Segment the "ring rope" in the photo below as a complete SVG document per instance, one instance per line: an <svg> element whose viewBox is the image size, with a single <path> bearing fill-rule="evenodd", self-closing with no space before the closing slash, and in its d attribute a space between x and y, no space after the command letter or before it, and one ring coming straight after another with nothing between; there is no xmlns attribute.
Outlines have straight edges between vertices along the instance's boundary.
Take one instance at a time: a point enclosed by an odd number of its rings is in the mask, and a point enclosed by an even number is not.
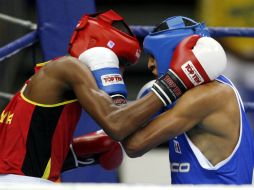
<svg viewBox="0 0 254 190"><path fill-rule="evenodd" d="M252 27L209 27L208 30L212 37L254 37L254 28Z"/></svg>
<svg viewBox="0 0 254 190"><path fill-rule="evenodd" d="M254 27L208 27L209 32L212 37L254 37ZM146 26L136 25L134 26L130 26L131 29L134 34L138 37L144 37L150 33L154 28L154 26Z"/></svg>
<svg viewBox="0 0 254 190"><path fill-rule="evenodd" d="M254 112L254 102L244 102L244 104L243 102L246 113Z"/></svg>
<svg viewBox="0 0 254 190"><path fill-rule="evenodd" d="M0 48L0 61L2 61L7 58L17 53L23 49L32 45L36 42L38 37L37 30L29 33L20 38L19 38L12 42Z"/></svg>
<svg viewBox="0 0 254 190"><path fill-rule="evenodd" d="M208 27L209 33L214 37L226 37L230 36L249 37L254 37L254 28L250 27ZM1 13L0 14L0 19L13 23L35 30L37 29L37 24L34 23L30 21L21 19L11 16ZM145 36L152 31L155 26L147 26L138 25L134 26L130 26L130 27L135 35L140 37L144 37Z"/></svg>
<svg viewBox="0 0 254 190"><path fill-rule="evenodd" d="M3 98L9 100L15 95L8 93L4 92L0 92L0 98Z"/></svg>
<svg viewBox="0 0 254 190"><path fill-rule="evenodd" d="M6 21L10 22L11 23L17 24L23 26L32 30L36 30L37 28L37 24L33 23L30 21L21 19L11 16L1 13L0 14L0 19Z"/></svg>
<svg viewBox="0 0 254 190"><path fill-rule="evenodd" d="M1 48L0 49L0 61L1 61L10 56L18 52L26 47L31 45L32 44L37 40L38 34L38 29L10 43ZM224 27L211 27L209 28L208 28L210 33L212 37L254 37L254 28L249 28L239 27L241 28L233 27L228 27L222 28ZM139 37L143 37L150 33L154 27L155 26L141 26L135 25L137 26L131 26L131 29L136 36ZM14 52L15 50L15 53L11 53L12 51ZM16 45L17 47L14 46Z"/></svg>
<svg viewBox="0 0 254 190"><path fill-rule="evenodd" d="M14 41L0 48L0 61L1 61L15 54L21 50L35 43L38 39L38 29L36 25L37 30L33 31ZM254 37L254 28L248 27L250 28L242 27L209 27L208 29L212 37ZM136 25L134 26L130 26L134 34L138 37L143 37L150 33L153 30L154 26L142 26ZM0 18L3 20L7 20L11 22L20 24L24 26L31 26L31 29L32 28L36 27L30 21L26 21L5 15L0 13ZM254 102L244 102L244 105L246 112L254 112ZM11 99L13 95L8 93L0 92L0 98L3 97L1 98Z"/></svg>

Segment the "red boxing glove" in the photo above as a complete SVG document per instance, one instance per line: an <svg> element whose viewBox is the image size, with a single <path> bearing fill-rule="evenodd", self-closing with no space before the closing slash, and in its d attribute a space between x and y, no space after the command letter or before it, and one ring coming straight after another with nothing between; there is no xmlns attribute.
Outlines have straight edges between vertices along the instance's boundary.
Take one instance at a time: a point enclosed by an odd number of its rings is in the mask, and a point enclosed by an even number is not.
<svg viewBox="0 0 254 190"><path fill-rule="evenodd" d="M122 150L120 144L112 139L101 130L96 132L95 132L75 138L74 138L72 146L73 153L75 153L77 160L78 166L82 166L89 165L96 163L99 163L104 169L111 170L117 168L121 163L123 159L123 155Z"/></svg>
<svg viewBox="0 0 254 190"><path fill-rule="evenodd" d="M210 37L201 37L198 35L193 35L188 37L181 41L174 52L170 65L168 72L158 79L157 79L152 88L151 88L164 104L165 106L174 102L178 98L186 91L191 88L198 85L212 81L220 75L224 70L226 66L227 62L226 55L223 48L217 41Z"/></svg>

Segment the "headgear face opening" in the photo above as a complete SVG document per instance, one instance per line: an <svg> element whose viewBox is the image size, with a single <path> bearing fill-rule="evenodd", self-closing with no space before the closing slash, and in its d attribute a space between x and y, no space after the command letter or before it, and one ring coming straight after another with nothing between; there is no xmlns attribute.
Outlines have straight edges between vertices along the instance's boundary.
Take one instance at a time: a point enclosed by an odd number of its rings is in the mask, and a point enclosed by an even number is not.
<svg viewBox="0 0 254 190"><path fill-rule="evenodd" d="M136 37L132 33L129 27L124 21L122 17L112 10L110 10L104 13L91 15L86 15L81 18L71 38L68 50L71 56L78 57L83 52L88 49L95 47L105 47L111 49L118 57L121 64L127 65L131 64L135 64L139 58L141 52L139 43Z"/></svg>
<svg viewBox="0 0 254 190"><path fill-rule="evenodd" d="M168 68L169 70L171 60L174 50L181 40L182 40L186 37L194 34L198 34L202 36L210 36L207 28L204 23L199 23L189 18L181 16L174 16L176 17L171 17L167 19L154 29L150 34L145 37L143 45L144 51L148 54L152 55L155 59L157 63L158 75L160 76L167 72Z"/></svg>

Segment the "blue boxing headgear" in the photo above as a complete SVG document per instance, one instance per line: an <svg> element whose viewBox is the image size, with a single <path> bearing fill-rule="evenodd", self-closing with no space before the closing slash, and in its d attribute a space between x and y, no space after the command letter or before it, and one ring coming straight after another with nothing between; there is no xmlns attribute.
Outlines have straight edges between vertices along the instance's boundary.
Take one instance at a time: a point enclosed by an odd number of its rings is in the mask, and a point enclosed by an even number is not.
<svg viewBox="0 0 254 190"><path fill-rule="evenodd" d="M185 37L195 34L198 34L202 36L210 36L210 35L206 26L204 23L199 23L189 18L181 16L174 16L176 17L171 17L165 20L160 24L149 34L145 37L143 45L144 51L154 57L157 63L158 75L160 76L167 72L174 50L181 40L182 41Z"/></svg>

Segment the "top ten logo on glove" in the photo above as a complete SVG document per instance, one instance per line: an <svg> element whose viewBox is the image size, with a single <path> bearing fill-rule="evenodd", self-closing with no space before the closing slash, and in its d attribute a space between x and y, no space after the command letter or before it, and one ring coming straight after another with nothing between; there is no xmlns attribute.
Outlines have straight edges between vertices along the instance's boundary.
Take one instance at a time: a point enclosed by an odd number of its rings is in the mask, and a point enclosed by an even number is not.
<svg viewBox="0 0 254 190"><path fill-rule="evenodd" d="M204 81L204 80L200 74L191 61L187 61L186 63L181 66L181 68L192 83L195 86L202 84Z"/></svg>
<svg viewBox="0 0 254 190"><path fill-rule="evenodd" d="M108 75L103 75L102 74L101 79L103 86L106 86L118 84L124 84L122 76L119 74L106 74Z"/></svg>

